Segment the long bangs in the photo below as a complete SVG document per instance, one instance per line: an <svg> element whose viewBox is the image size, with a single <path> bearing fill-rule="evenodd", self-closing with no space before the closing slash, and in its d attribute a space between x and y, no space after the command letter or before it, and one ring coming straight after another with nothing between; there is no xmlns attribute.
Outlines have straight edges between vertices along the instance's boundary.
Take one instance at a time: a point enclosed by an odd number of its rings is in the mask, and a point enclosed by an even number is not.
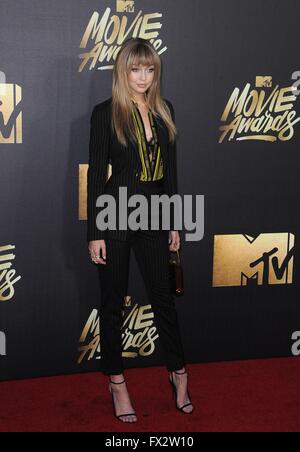
<svg viewBox="0 0 300 452"><path fill-rule="evenodd" d="M156 66L156 61L155 56L149 47L142 44L138 44L131 52L128 58L127 64L127 68L128 72L132 67L134 65L138 65L140 64L145 66L149 66L153 65Z"/></svg>

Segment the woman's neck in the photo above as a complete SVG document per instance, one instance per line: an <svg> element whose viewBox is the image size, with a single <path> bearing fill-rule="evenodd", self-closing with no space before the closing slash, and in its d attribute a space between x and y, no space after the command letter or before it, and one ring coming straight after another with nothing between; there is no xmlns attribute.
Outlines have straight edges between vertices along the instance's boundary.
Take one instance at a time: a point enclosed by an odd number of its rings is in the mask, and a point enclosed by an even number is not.
<svg viewBox="0 0 300 452"><path fill-rule="evenodd" d="M144 95L140 95L142 96L131 96L132 100L138 104L138 106L142 107L146 106L146 100Z"/></svg>

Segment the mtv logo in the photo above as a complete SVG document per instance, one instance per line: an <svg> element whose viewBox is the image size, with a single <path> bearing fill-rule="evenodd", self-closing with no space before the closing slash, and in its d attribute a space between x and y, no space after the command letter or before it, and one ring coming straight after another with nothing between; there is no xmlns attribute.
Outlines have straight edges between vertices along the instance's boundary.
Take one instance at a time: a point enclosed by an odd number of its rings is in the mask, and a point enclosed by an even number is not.
<svg viewBox="0 0 300 452"><path fill-rule="evenodd" d="M214 244L213 287L236 286L246 286L251 284L260 285L291 284L293 279L294 245L295 239L294 235L290 233L271 233L267 234L261 234L255 238L248 235L236 234L238 235L221 235L215 236Z"/></svg>
<svg viewBox="0 0 300 452"><path fill-rule="evenodd" d="M22 113L21 106L22 94L22 90L20 86L13 84L6 84L0 83L0 144L17 144L22 143Z"/></svg>
<svg viewBox="0 0 300 452"><path fill-rule="evenodd" d="M0 356L6 356L6 336L4 332L0 331Z"/></svg>
<svg viewBox="0 0 300 452"><path fill-rule="evenodd" d="M133 0L129 1L125 0L117 0L117 2L116 9L118 13L122 13L126 12L129 13L133 13L135 9L134 8L135 1Z"/></svg>
<svg viewBox="0 0 300 452"><path fill-rule="evenodd" d="M256 88L271 88L272 86L272 76L257 76L256 79Z"/></svg>

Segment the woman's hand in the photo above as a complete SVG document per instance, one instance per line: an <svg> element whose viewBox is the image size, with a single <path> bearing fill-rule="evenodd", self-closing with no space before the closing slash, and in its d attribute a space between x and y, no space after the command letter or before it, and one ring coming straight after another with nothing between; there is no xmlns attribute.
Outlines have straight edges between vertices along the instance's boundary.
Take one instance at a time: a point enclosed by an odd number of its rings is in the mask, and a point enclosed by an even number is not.
<svg viewBox="0 0 300 452"><path fill-rule="evenodd" d="M90 256L93 262L97 264L106 264L105 260L106 258L106 247L105 240L97 240L93 241L89 241L89 250Z"/></svg>
<svg viewBox="0 0 300 452"><path fill-rule="evenodd" d="M178 231L170 231L169 234L169 250L171 251L175 251L179 250L180 246L180 236Z"/></svg>

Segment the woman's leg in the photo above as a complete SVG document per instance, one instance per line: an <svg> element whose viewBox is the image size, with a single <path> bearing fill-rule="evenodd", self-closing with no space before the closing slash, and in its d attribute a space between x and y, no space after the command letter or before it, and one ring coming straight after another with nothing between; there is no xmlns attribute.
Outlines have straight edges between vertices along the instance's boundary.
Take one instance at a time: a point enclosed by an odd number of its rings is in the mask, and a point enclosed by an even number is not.
<svg viewBox="0 0 300 452"><path fill-rule="evenodd" d="M123 416L125 414L134 412L127 389L123 374L122 345L121 334L122 320L122 311L124 298L127 294L129 270L130 250L130 244L126 241L110 240L106 239L106 264L99 265L99 274L101 290L100 323L100 332L101 364L103 373L110 376L110 389L112 394L116 417L121 416L120 420L124 422L135 422L138 418L134 415Z"/></svg>
<svg viewBox="0 0 300 452"><path fill-rule="evenodd" d="M133 239L132 246L138 265L142 275L155 318L155 322L158 330L160 340L166 359L166 364L169 371L179 370L183 368L185 363L176 309L173 294L171 293L169 277L169 255L168 234L164 231L146 231L138 230Z"/></svg>
<svg viewBox="0 0 300 452"><path fill-rule="evenodd" d="M123 302L127 292L129 271L130 245L128 241L111 240L107 238L106 242L106 264L98 264L101 293L100 316L100 333L101 363L102 371L108 375L119 375L123 373L122 346L121 335Z"/></svg>
<svg viewBox="0 0 300 452"><path fill-rule="evenodd" d="M160 341L166 357L166 364L168 369L172 374L172 378L177 390L177 406L180 407L190 403L188 391L187 376L185 369L185 362L174 298L170 288L169 271L169 256L168 233L148 230L149 231L138 231L134 238L132 246L143 278L154 315L156 325L158 330ZM193 407L191 404L182 410L187 413L193 412Z"/></svg>

